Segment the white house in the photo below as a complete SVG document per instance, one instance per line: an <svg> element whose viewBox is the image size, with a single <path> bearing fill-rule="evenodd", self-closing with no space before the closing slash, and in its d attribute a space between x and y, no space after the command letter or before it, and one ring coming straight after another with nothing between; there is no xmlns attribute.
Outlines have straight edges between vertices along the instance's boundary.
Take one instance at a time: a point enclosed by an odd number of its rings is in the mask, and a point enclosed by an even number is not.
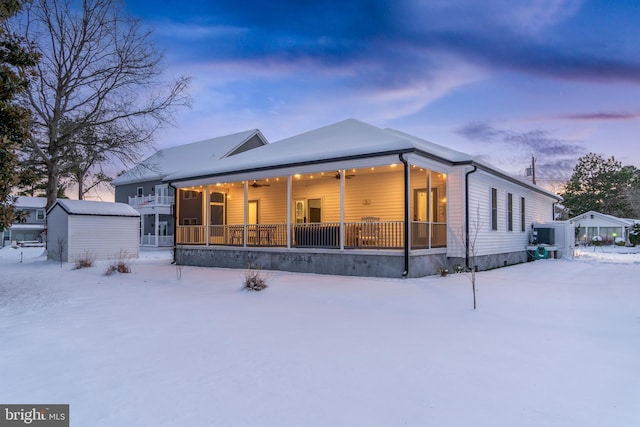
<svg viewBox="0 0 640 427"><path fill-rule="evenodd" d="M354 119L340 122L225 158L199 170L191 168L170 174L162 180L176 190L176 261L184 264L244 268L250 267L348 275L417 277L435 273L441 268L472 263L483 269L527 261L533 225L554 221L554 206L562 198L532 183L514 177L468 155L393 129L382 129Z"/></svg>
<svg viewBox="0 0 640 427"><path fill-rule="evenodd" d="M259 130L254 129L246 131L159 150L127 172L115 178L112 183L115 187L115 202L129 204L140 213L140 244L144 246L174 246L174 228L173 215L175 196L175 190L162 180L166 175L180 171L200 169L210 167L221 159L235 155L269 143Z"/></svg>
<svg viewBox="0 0 640 427"><path fill-rule="evenodd" d="M46 219L45 210L47 199L44 197L36 197L18 196L14 205L15 209L21 214L19 220L4 230L0 231L0 248L8 243L14 243L22 245L44 245L44 235Z"/></svg>
<svg viewBox="0 0 640 427"><path fill-rule="evenodd" d="M121 254L133 258L137 258L139 254L139 213L130 206L120 203L59 199L47 212L47 251L49 259L65 262L72 262L80 258L89 256L95 259L117 259Z"/></svg>
<svg viewBox="0 0 640 427"><path fill-rule="evenodd" d="M591 244L591 239L595 236L601 236L603 244L613 244L618 237L623 238L627 243L629 239L629 232L634 224L634 220L630 219L625 219L593 211L589 211L568 220L576 227L576 242L582 244Z"/></svg>

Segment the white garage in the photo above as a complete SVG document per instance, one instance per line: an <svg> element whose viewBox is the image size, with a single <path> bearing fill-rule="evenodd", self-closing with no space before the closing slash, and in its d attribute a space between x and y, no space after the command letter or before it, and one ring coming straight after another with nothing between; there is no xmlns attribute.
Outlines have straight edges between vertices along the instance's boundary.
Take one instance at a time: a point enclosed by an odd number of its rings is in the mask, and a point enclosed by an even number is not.
<svg viewBox="0 0 640 427"><path fill-rule="evenodd" d="M97 260L103 259L116 259L122 254L126 253L126 257L135 258L139 257L139 213L129 205L120 203L59 199L47 212L47 247L48 259L65 262L73 262L88 255Z"/></svg>

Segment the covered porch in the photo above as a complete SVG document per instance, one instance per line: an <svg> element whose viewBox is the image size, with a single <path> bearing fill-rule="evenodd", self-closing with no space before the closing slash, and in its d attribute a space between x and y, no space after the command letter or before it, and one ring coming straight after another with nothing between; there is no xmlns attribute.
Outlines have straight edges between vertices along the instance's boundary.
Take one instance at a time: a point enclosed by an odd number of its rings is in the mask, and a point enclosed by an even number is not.
<svg viewBox="0 0 640 427"><path fill-rule="evenodd" d="M178 186L176 217L176 245L192 245L221 250L223 246L234 248L266 249L275 248L306 252L316 250L343 251L389 251L441 249L447 247L447 174L444 166L434 168L429 165L403 164L396 156L348 165L317 165L296 170L247 174L244 179L219 177L197 186L192 182L187 186Z"/></svg>

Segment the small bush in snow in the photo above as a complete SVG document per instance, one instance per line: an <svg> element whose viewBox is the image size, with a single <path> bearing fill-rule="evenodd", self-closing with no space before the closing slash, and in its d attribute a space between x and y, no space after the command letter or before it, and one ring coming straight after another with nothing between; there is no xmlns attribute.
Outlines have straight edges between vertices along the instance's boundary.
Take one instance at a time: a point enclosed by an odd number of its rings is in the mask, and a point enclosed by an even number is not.
<svg viewBox="0 0 640 427"><path fill-rule="evenodd" d="M459 264L455 264L454 266L454 270L456 274L463 273L465 271L465 267L464 266Z"/></svg>
<svg viewBox="0 0 640 427"><path fill-rule="evenodd" d="M625 246L626 244L625 240L624 239L620 237L616 237L615 240L615 245L618 246Z"/></svg>
<svg viewBox="0 0 640 427"><path fill-rule="evenodd" d="M244 285L243 289L249 291L260 291L267 288L266 279L267 279L267 275L261 271L253 269L249 269L245 274L244 281Z"/></svg>
<svg viewBox="0 0 640 427"><path fill-rule="evenodd" d="M129 255L127 251L120 251L120 252L115 260L111 261L104 273L107 276L109 276L116 272L121 273L131 273L131 255Z"/></svg>
<svg viewBox="0 0 640 427"><path fill-rule="evenodd" d="M448 269L444 268L439 268L438 273L439 271L440 276L443 277L447 276L449 272Z"/></svg>
<svg viewBox="0 0 640 427"><path fill-rule="evenodd" d="M601 246L603 241L602 237L600 236L593 236L591 239L592 244L595 246Z"/></svg>
<svg viewBox="0 0 640 427"><path fill-rule="evenodd" d="M91 267L94 265L95 259L95 255L88 251L83 255L81 256L76 259L74 265L74 269L79 269Z"/></svg>

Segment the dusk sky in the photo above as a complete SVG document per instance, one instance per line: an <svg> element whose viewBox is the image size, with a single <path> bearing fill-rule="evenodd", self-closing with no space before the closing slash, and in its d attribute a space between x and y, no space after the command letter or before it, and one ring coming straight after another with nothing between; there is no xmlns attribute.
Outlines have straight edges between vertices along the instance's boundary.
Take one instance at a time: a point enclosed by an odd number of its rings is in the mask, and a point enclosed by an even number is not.
<svg viewBox="0 0 640 427"><path fill-rule="evenodd" d="M468 153L516 175L523 175L532 155L536 157L538 184L568 178L577 158L591 151L640 168L639 130L640 126L640 3L635 0L601 1L559 0L491 0L315 1L293 0L249 1L236 0L177 2L129 1L126 10L153 28L156 44L165 52L168 75L191 75L193 106L176 117L176 127L164 130L157 136L158 149L258 127L271 142L352 117L380 127L392 127L445 146Z"/></svg>

